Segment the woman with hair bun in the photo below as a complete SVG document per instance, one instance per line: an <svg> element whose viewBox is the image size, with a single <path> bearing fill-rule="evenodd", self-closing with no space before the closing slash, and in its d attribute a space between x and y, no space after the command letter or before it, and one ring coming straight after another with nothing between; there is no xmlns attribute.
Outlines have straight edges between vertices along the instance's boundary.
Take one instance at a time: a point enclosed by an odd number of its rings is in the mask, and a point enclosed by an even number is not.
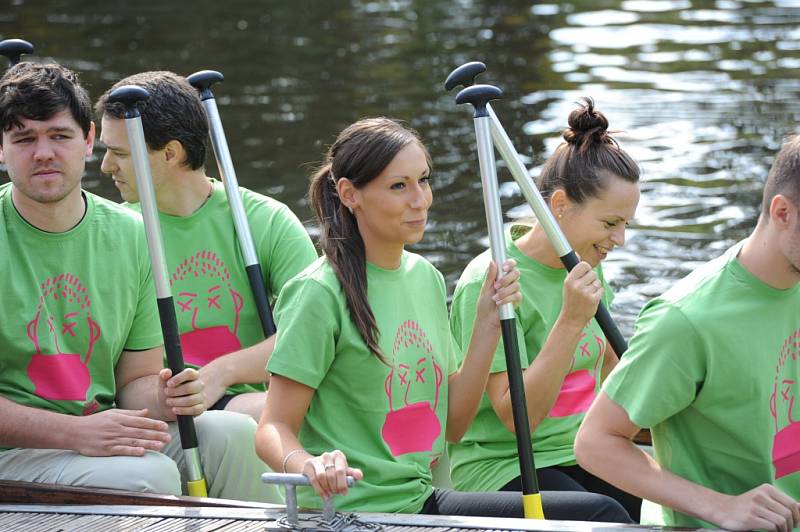
<svg viewBox="0 0 800 532"><path fill-rule="evenodd" d="M322 499L341 494L336 506L344 510L508 517L523 517L522 496L518 493L461 493L433 488L431 468L444 452L445 441L459 441L476 413L500 335L497 305L520 302L519 273L512 260L503 265L506 275L496 283L496 266L488 261L472 303L475 319L472 341L459 350L449 330L444 278L427 260L403 249L422 239L432 198L430 183L430 158L418 135L386 117L361 120L343 130L328 151L322 167L313 175L309 196L321 227L320 245L325 255L288 283L282 291L274 312L280 327L268 368L271 374L270 388L256 438L257 453L276 471L306 474L314 488L298 489L298 501L302 507L320 508ZM612 499L594 494L564 492L543 494L543 506L550 518L608 521L625 521L625 511ZM344 480L347 474L360 480L349 491Z"/></svg>
<svg viewBox="0 0 800 532"><path fill-rule="evenodd" d="M573 448L575 435L602 382L619 360L593 317L601 299L607 306L612 299L600 265L611 250L624 244L626 224L633 218L639 199L639 166L608 133L608 121L589 98L584 98L579 107L570 113L562 143L544 165L541 175L540 191L581 262L568 274L540 225L513 225L507 243L507 255L518 263L524 300L515 310L524 383L540 489L547 490L584 490L608 495L618 500L638 523L640 500L587 473L577 465ZM449 446L452 479L456 489L472 491L521 490L505 359L501 341L495 354L485 394L473 423L460 442ZM475 302L491 257L488 250L474 259L465 270L456 286L451 313L451 330L462 347L471 341Z"/></svg>

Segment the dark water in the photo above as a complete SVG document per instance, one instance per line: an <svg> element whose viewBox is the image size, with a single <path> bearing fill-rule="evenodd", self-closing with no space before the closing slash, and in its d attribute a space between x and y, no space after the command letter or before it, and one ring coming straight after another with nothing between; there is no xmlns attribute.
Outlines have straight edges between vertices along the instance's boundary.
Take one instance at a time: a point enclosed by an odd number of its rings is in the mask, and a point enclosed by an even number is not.
<svg viewBox="0 0 800 532"><path fill-rule="evenodd" d="M81 72L94 98L120 77L144 70L166 69L186 74L203 69L222 70L227 80L215 90L240 183L288 203L314 232L306 200L307 175L340 129L364 115L387 115L406 120L424 136L435 161L435 201L426 238L418 248L446 274L451 289L464 265L487 245L471 114L442 89L443 81L452 68L471 59L485 61L490 70L479 79L502 86L507 96L494 107L533 174L557 145L569 111L580 96L591 95L616 129L625 131L617 138L643 167L642 200L626 245L606 260L607 274L618 292L613 310L627 335L642 304L692 269L746 235L757 219L761 185L782 138L795 130L800 110L800 1L666 0L590 1L544 4L531 1L343 0L310 1L196 0L192 2L60 1L7 0L0 10L0 38L27 38L38 47L34 60L53 59ZM501 170L503 206L509 221L530 213L509 175ZM104 196L119 200L111 181L99 173L99 149L83 184Z"/></svg>

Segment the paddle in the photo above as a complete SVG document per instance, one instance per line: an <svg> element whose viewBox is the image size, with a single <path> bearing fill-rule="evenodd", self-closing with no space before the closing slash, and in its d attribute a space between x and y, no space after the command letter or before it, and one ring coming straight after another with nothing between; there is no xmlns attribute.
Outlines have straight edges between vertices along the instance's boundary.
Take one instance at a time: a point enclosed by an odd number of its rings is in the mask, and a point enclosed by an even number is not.
<svg viewBox="0 0 800 532"><path fill-rule="evenodd" d="M172 294L168 279L165 256L155 196L149 164L145 138L138 106L149 98L149 93L142 87L126 85L111 91L108 101L122 104L125 109L125 123L136 177L156 292L157 302L168 365L174 376L184 370L184 364ZM207 497L207 489L201 464L193 416L179 415L177 419L182 447L187 467L187 489L190 496Z"/></svg>
<svg viewBox="0 0 800 532"><path fill-rule="evenodd" d="M7 39L0 42L0 55L6 56L9 60L9 66L13 66L19 63L22 54L30 54L34 52L34 47L30 42L20 39Z"/></svg>
<svg viewBox="0 0 800 532"><path fill-rule="evenodd" d="M511 141L489 103L487 103L486 108L491 128L491 134L494 144L509 168L514 178L557 254L567 271L571 271L580 260L567 240L537 188L535 187L527 169L515 149ZM621 356L627 349L627 343L601 300L595 315L595 319L617 355ZM449 91L458 86L471 87L475 77L487 69L483 62L468 62L453 70L448 76L445 82L445 89Z"/></svg>
<svg viewBox="0 0 800 532"><path fill-rule="evenodd" d="M187 77L188 82L198 90L206 112L209 125L211 141L230 207L233 220L240 247L246 267L245 268L266 339L277 332L268 300L268 292L265 285L262 270L256 254L250 229L239 191L239 187L225 135L214 96L210 89L212 85L225 79L221 73L205 69Z"/></svg>
<svg viewBox="0 0 800 532"><path fill-rule="evenodd" d="M521 367L514 309L512 304L504 304L499 310L514 424L520 466L524 514L526 518L544 519L544 515L536 475ZM456 97L456 104L469 103L475 108L474 118L479 162L492 259L500 267L506 260L503 220L499 197L494 154L490 131L490 120L487 110L488 101L502 97L502 91L496 87L488 85L476 85L462 90ZM504 275L499 268L498 277Z"/></svg>

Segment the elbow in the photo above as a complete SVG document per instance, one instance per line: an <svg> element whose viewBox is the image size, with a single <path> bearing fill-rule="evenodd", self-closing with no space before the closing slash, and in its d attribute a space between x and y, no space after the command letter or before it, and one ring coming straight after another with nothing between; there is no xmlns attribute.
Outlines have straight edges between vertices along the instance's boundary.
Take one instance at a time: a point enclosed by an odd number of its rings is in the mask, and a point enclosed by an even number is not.
<svg viewBox="0 0 800 532"><path fill-rule="evenodd" d="M587 429L585 424L582 424L577 433L574 444L574 452L576 460L581 467L589 472L593 471L594 458L593 453L594 447L592 444L593 437L590 430Z"/></svg>
<svg viewBox="0 0 800 532"><path fill-rule="evenodd" d="M467 427L463 427L448 424L445 434L445 438L448 443L458 443L462 439L466 432Z"/></svg>

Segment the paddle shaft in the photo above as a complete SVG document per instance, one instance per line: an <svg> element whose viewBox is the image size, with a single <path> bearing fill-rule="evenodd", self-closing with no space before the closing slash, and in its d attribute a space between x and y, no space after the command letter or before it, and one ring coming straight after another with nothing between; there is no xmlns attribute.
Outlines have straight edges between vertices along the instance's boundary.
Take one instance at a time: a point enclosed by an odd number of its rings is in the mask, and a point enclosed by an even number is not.
<svg viewBox="0 0 800 532"><path fill-rule="evenodd" d="M184 370L184 364L174 303L168 279L164 249L152 179L148 162L147 149L139 111L134 105L126 111L125 121L137 183L156 292L157 302L168 365L174 376ZM194 422L191 416L179 415L177 418L179 433L187 467L188 491L190 495L206 497L207 491L200 458Z"/></svg>
<svg viewBox="0 0 800 532"><path fill-rule="evenodd" d="M578 264L579 259L567 240L539 191L534 185L527 169L521 160L511 141L490 104L486 104L492 139L498 151L508 166L525 199L532 209L540 225L543 229L565 268L570 271ZM620 357L627 349L627 343L601 300L595 315L595 318L615 353Z"/></svg>
<svg viewBox="0 0 800 532"><path fill-rule="evenodd" d="M268 300L268 293L264 280L263 273L256 254L249 225L239 191L239 187L227 142L215 99L208 88L201 92L201 98L207 115L212 145L231 211L240 249L245 263L246 271L264 334L266 339L276 333L276 329Z"/></svg>
<svg viewBox="0 0 800 532"><path fill-rule="evenodd" d="M509 303L501 306L499 311L511 402L520 467L524 512L526 518L544 518L536 475L522 372L519 356L519 346L516 331L516 322L513 305ZM491 252L493 260L498 266L498 278L504 275L501 268L506 259L502 214L499 196L493 147L490 135L490 120L487 114L481 115L481 109L477 106L474 121L476 134L478 155Z"/></svg>

